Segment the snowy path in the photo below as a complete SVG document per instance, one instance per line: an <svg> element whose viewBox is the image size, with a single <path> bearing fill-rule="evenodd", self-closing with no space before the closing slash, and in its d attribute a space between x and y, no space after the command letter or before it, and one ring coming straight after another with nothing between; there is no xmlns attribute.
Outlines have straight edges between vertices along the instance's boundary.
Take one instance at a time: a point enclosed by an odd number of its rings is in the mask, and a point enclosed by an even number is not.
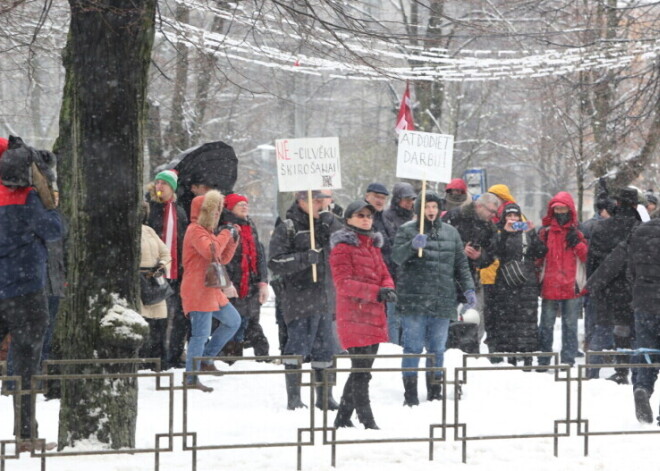
<svg viewBox="0 0 660 471"><path fill-rule="evenodd" d="M507 471L535 469L539 471L657 469L660 452L657 434L591 437L588 457L583 457L583 440L572 425L571 436L559 439L559 458L553 456L552 438L533 438L510 440L473 440L468 442L467 464L461 464L461 443L453 441L453 429L448 429L448 441L435 444L435 461L428 461L428 443L343 445L337 447L337 469L348 471L413 469L417 471L486 469ZM190 391L188 429L198 433L198 445L276 442L295 442L298 428L309 427L309 410L287 411L283 377L279 374L208 376L204 382L216 388L212 394ZM555 420L566 417L565 382L554 382L554 374L516 371L470 371L459 406L460 422L467 423L467 436L553 433ZM385 439L399 437L428 437L429 424L441 422L442 406L440 402L426 403L422 377L420 381L420 407L403 408L400 373L375 371L371 385L373 410L381 431L364 431L354 418L357 428L338 431L337 440ZM583 416L588 419L591 432L618 430L660 432L656 425L641 426L635 419L631 387L599 380L584 383ZM296 447L199 451L198 470L296 470ZM154 447L154 434L168 431L168 392L155 390L154 378L145 378L141 380L137 446ZM153 469L153 454L52 458L47 461L47 470L93 469L97 471L115 471ZM322 445L323 437L321 432L316 434L316 445L303 447L303 470L330 470L330 445ZM37 406L41 435L53 441L57 435L58 401L44 401L39 395ZM161 454L161 471L191 469L191 453L182 451L181 438L174 438L174 452ZM11 439L11 399L0 395L0 438ZM231 366L217 362L218 367L229 372L252 370L281 371L281 366L241 361ZM263 309L262 322L274 353L277 348L277 335L272 306ZM22 454L19 460L6 461L6 471L39 470L40 461ZM462 353L451 349L445 356L451 379L454 367L461 366ZM175 392L174 430L182 431L181 392ZM379 359L375 368L399 367L396 359ZM454 400L451 387L447 405L448 422L453 422ZM399 354L401 348L388 344L381 347L380 354ZM335 396L338 400L347 375L339 374ZM471 360L470 366L491 366L486 359ZM573 385L571 417L575 417L576 389ZM322 425L323 412L315 411L316 426ZM181 384L181 369L175 372L175 384ZM309 402L309 390L303 389L305 402ZM348 361L342 360L338 367L349 367ZM658 401L655 395L651 400L656 410ZM328 420L334 420L334 413L329 413Z"/></svg>

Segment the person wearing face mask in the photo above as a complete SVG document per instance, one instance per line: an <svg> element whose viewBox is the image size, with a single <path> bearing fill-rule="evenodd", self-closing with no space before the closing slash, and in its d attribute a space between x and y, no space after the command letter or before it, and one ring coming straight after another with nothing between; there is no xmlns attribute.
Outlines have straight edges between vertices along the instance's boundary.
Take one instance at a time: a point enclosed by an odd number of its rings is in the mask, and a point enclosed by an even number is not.
<svg viewBox="0 0 660 471"><path fill-rule="evenodd" d="M345 212L345 227L332 234L330 241L332 249L329 260L336 291L337 330L341 345L352 355L365 355L367 358L351 358L351 368L371 368L380 343L388 341L387 321L385 313L385 302L396 302L396 295L393 282L381 253L383 238L382 234L373 230L373 218L376 208L365 201L357 200L348 205ZM335 427L353 427L350 418L354 409L359 419L366 429L378 429L370 404L369 393L370 372L352 372L345 385L335 421Z"/></svg>
<svg viewBox="0 0 660 471"><path fill-rule="evenodd" d="M440 220L441 199L435 192L427 192L425 196L425 207L421 208L421 197L416 198L415 210L425 218L424 231L420 234L418 221L410 221L399 228L395 238L392 256L393 261L399 265L396 290L398 299L397 312L403 317L402 345L404 354L421 354L424 349L433 356L427 359L427 367L442 367L450 322L457 319L457 289L462 290L468 308L474 309L477 303L475 287L462 240L458 230ZM403 371L404 395L404 405L414 406L419 404L417 389L417 371ZM440 375L427 373L427 400L438 400L442 398ZM402 368L418 368L419 357L405 357L402 361ZM418 249L422 249L421 258Z"/></svg>
<svg viewBox="0 0 660 471"><path fill-rule="evenodd" d="M554 324L558 313L561 313L562 331L562 343L560 357L561 362L573 366L578 352L577 316L580 290L576 282L579 261L586 262L588 249L584 236L577 228L578 224L573 197L567 192L559 192L548 203L546 216L542 220L543 227L539 231L539 237L545 244L548 250L543 262L541 291L542 305L539 326L539 351L552 353ZM541 366L549 365L551 357L539 357L538 362Z"/></svg>

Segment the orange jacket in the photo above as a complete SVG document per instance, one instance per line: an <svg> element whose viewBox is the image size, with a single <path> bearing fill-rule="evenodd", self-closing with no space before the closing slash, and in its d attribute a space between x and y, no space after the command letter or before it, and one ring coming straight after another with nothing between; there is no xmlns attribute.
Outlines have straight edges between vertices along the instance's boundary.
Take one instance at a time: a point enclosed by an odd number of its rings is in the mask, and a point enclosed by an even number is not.
<svg viewBox="0 0 660 471"><path fill-rule="evenodd" d="M215 245L215 253L221 264L226 264L232 259L238 244L233 239L230 232L226 230L221 231L217 236L197 222L193 222L187 228L183 244L183 262L184 272L181 287L181 295L184 313L187 315L190 311L211 312L216 311L230 302L221 289L205 287L204 283L206 271L212 258L211 245ZM196 221L203 217L200 213L211 210L203 205L199 197L194 199L191 208L191 220Z"/></svg>

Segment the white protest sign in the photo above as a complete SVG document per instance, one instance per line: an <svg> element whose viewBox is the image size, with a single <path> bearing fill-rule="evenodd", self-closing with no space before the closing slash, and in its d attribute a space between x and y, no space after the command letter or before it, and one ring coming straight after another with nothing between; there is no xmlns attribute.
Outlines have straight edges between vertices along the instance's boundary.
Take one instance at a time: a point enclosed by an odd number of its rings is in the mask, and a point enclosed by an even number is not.
<svg viewBox="0 0 660 471"><path fill-rule="evenodd" d="M337 137L329 137L325 138L308 138L275 140L278 183L280 192L299 191L311 189L341 189L341 176L339 146L339 141Z"/></svg>
<svg viewBox="0 0 660 471"><path fill-rule="evenodd" d="M413 131L403 131L399 134L396 176L400 178L405 178L419 180L425 180L448 183L451 179L452 171L453 146L454 140L452 135L447 135Z"/></svg>

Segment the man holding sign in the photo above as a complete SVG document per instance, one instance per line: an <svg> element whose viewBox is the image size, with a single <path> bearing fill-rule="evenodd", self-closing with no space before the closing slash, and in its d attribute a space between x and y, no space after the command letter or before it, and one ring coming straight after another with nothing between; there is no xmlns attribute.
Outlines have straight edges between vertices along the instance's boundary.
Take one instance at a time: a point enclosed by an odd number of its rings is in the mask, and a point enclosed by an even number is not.
<svg viewBox="0 0 660 471"><path fill-rule="evenodd" d="M330 367L337 348L333 331L334 289L328 261L331 233L341 228L341 224L332 212L322 211L331 195L315 189L309 205L307 191L296 192L296 199L287 212L285 221L276 227L271 238L269 250L270 258L268 265L274 275L279 275L282 284L280 300L288 336L284 349L283 355L301 355L305 361L310 361L317 375L317 382L322 379L323 369ZM300 392L301 379L300 366L295 360L285 361L285 368L292 371L286 375L287 405L288 410L306 407L301 401ZM338 407L329 390L327 399L328 409L334 410ZM313 219L315 248L311 249L310 213ZM317 280L313 280L312 269L315 264L317 272Z"/></svg>
<svg viewBox="0 0 660 471"><path fill-rule="evenodd" d="M415 220L402 225L397 232L394 243L392 258L400 267L396 288L398 297L397 312L403 317L403 353L420 355L423 349L435 356L426 362L429 367L442 367L450 320L457 319L457 290L458 286L468 300L469 307L473 308L476 304L474 285L460 235L455 228L440 221L440 207L442 200L436 193L428 191L425 195L425 208L421 208L421 194L415 203L415 211L419 214L422 210L425 219L424 232L420 235L418 224ZM405 405L412 406L419 404L417 389L417 371L403 371ZM427 376L428 400L441 400L441 378L438 373L432 378ZM402 361L402 368L418 368L419 357L405 357ZM418 256L419 249L423 249L422 256Z"/></svg>

